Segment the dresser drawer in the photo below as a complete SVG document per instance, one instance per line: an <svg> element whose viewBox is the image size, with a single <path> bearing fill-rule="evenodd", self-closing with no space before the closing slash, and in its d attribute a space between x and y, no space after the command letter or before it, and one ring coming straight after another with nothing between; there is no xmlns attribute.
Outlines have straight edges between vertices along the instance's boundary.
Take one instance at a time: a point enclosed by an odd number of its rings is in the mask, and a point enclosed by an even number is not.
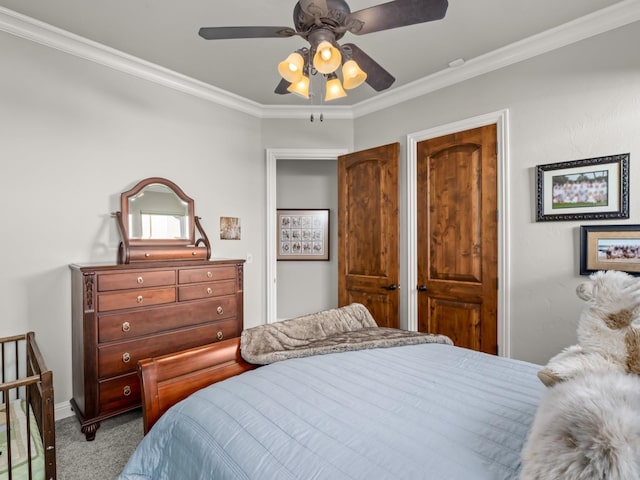
<svg viewBox="0 0 640 480"><path fill-rule="evenodd" d="M132 272L116 274L98 275L98 291L107 291L154 287L169 285L175 284L176 274L175 270L169 270L165 271L150 271Z"/></svg>
<svg viewBox="0 0 640 480"><path fill-rule="evenodd" d="M233 294L236 290L236 281L223 281L221 282L216 282L185 286L178 287L178 295L179 301L183 301L208 298L213 297Z"/></svg>
<svg viewBox="0 0 640 480"><path fill-rule="evenodd" d="M176 294L175 287L168 288L148 289L143 290L101 294L98 297L97 305L99 312L130 308L144 307L154 305L171 303L176 301Z"/></svg>
<svg viewBox="0 0 640 480"><path fill-rule="evenodd" d="M148 263L155 261L180 260L201 261L206 260L208 252L207 248L199 246L198 247L174 246L149 246L129 245L129 263L144 262Z"/></svg>
<svg viewBox="0 0 640 480"><path fill-rule="evenodd" d="M236 317L238 312L236 295L222 297L216 297L206 301L198 301L185 304L177 303L173 305L168 305L153 307L147 309L122 312L113 311L98 316L98 343L127 340L133 338L175 329Z"/></svg>
<svg viewBox="0 0 640 480"><path fill-rule="evenodd" d="M134 407L140 404L141 398L140 382L137 373L136 372L111 379L98 382L98 387L99 409L101 413L124 408Z"/></svg>
<svg viewBox="0 0 640 480"><path fill-rule="evenodd" d="M235 281L237 274L237 269L235 265L231 265L227 266L224 266L204 268L182 269L178 271L178 280L180 284L204 282L219 280L234 279Z"/></svg>
<svg viewBox="0 0 640 480"><path fill-rule="evenodd" d="M240 334L238 323L235 318L186 329L177 330L140 339L98 346L98 377L104 377L113 376L135 371L138 361L145 358L161 355L237 336Z"/></svg>

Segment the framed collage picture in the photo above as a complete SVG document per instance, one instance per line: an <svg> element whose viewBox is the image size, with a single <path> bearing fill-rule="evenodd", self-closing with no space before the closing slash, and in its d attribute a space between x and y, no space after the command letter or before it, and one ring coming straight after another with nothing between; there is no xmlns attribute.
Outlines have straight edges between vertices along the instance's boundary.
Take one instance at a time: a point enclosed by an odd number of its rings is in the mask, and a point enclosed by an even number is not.
<svg viewBox="0 0 640 480"><path fill-rule="evenodd" d="M277 244L278 248L277 260L329 260L329 209L277 209L277 216Z"/></svg>

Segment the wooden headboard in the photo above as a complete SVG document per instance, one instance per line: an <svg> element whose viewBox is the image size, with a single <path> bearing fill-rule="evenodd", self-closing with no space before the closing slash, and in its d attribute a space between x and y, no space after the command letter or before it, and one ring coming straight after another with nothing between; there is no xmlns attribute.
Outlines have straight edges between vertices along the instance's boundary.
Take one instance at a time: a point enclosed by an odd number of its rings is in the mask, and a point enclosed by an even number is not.
<svg viewBox="0 0 640 480"><path fill-rule="evenodd" d="M198 390L206 386L253 369L258 366L244 362L240 354L240 338L231 338L217 343L185 350L180 352L142 360L138 362L138 371L141 383L144 433L146 434L160 417L165 412L173 405Z"/></svg>

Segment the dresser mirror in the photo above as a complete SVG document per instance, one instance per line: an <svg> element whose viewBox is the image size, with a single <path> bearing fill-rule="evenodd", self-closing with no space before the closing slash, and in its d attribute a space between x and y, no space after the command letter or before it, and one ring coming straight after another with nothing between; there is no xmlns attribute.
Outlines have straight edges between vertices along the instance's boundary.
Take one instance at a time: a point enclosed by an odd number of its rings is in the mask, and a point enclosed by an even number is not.
<svg viewBox="0 0 640 480"><path fill-rule="evenodd" d="M196 260L209 259L211 254L209 241L201 226L199 219L194 213L194 201L183 192L181 188L169 180L158 177L151 177L141 181L131 189L121 194L121 211L115 213L122 239L118 253L118 263L128 263L140 261L160 261L192 259Z"/></svg>

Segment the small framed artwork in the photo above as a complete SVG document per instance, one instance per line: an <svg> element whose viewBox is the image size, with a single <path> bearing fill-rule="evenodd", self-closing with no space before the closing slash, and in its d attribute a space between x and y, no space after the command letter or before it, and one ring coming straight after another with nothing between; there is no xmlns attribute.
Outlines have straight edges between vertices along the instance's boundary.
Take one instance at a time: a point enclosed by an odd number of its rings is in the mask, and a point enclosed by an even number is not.
<svg viewBox="0 0 640 480"><path fill-rule="evenodd" d="M619 270L635 275L640 275L640 225L608 225L604 226L580 226L580 275L588 275L599 270Z"/></svg>
<svg viewBox="0 0 640 480"><path fill-rule="evenodd" d="M596 220L629 218L629 153L536 166L537 188L537 208L536 221L579 220Z"/></svg>
<svg viewBox="0 0 640 480"><path fill-rule="evenodd" d="M240 218L234 217L220 217L220 239L227 240L241 240L241 223Z"/></svg>
<svg viewBox="0 0 640 480"><path fill-rule="evenodd" d="M277 209L277 216L278 234L277 243L278 247L277 260L329 260L329 209Z"/></svg>

